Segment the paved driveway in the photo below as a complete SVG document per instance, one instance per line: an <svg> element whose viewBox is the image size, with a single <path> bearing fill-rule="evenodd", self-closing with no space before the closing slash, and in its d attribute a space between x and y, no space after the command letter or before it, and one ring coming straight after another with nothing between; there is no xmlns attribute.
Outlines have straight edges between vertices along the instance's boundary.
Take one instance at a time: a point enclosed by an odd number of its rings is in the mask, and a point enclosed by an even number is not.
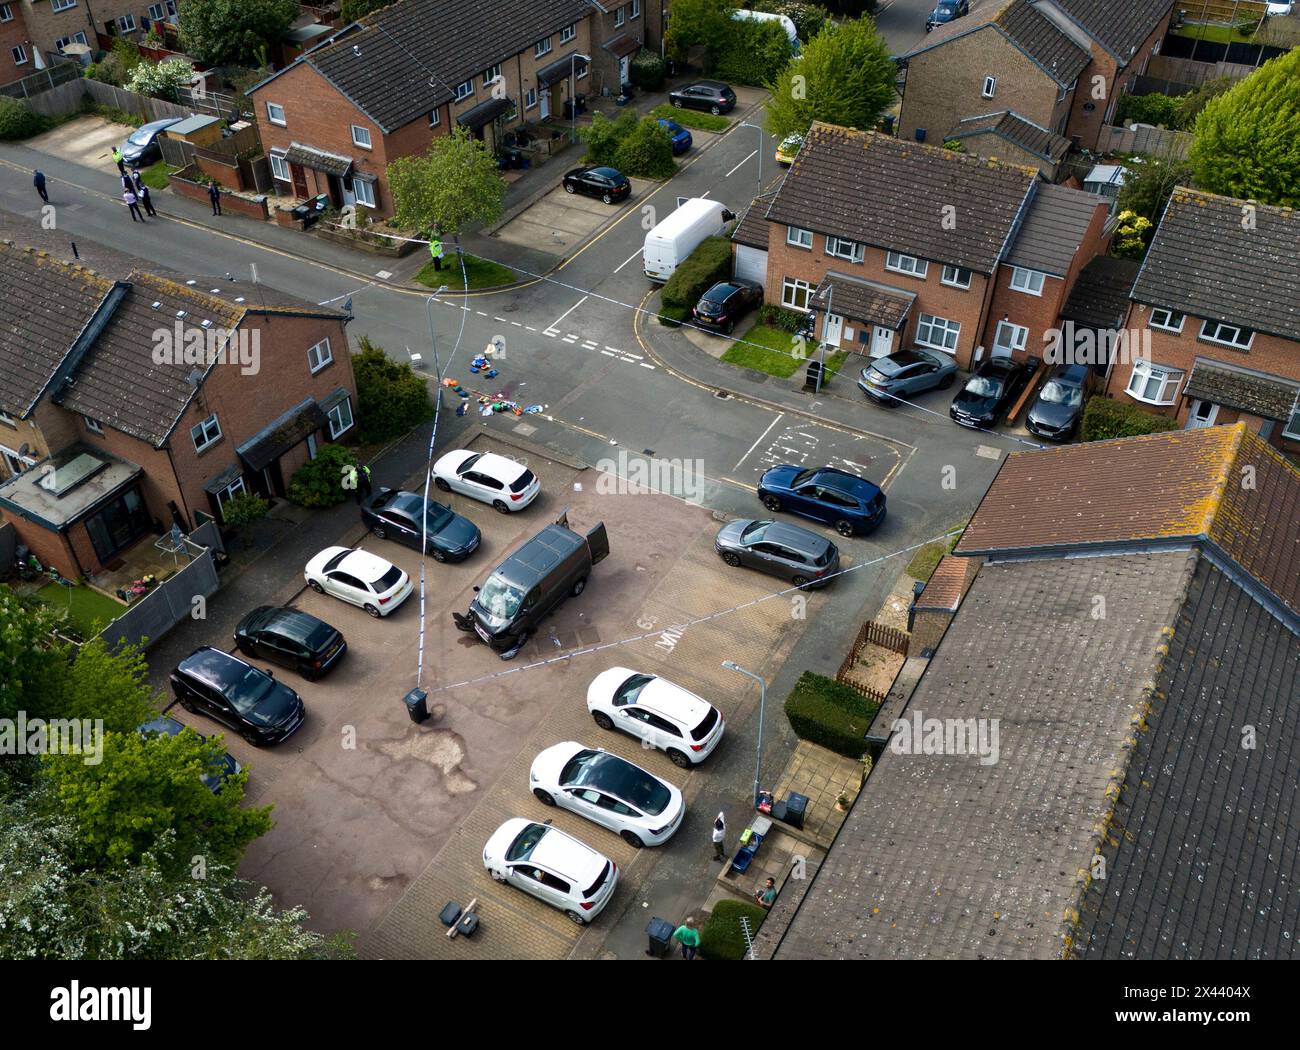
<svg viewBox="0 0 1300 1050"><path fill-rule="evenodd" d="M631 179L632 192L628 200L618 205L604 203L599 199L566 192L558 186L504 225L493 235L495 239L536 249L563 253L565 249L582 243L602 226L622 213L624 209L634 206L657 184L648 180Z"/></svg>
<svg viewBox="0 0 1300 1050"><path fill-rule="evenodd" d="M72 120L50 131L26 141L24 145L34 150L53 155L87 167L100 169L116 178L116 169L111 156L113 148L122 144L133 130L125 125L113 123L101 117L86 115Z"/></svg>

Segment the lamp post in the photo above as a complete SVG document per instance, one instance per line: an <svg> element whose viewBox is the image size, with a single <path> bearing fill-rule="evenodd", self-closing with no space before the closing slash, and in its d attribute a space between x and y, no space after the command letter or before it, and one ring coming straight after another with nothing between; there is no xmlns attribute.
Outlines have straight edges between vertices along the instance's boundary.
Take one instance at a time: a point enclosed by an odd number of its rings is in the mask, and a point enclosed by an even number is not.
<svg viewBox="0 0 1300 1050"><path fill-rule="evenodd" d="M731 660L722 661L722 667L742 674L758 682L760 687L760 707L758 725L756 763L756 768L753 789L754 806L757 807L761 791L761 772L765 702L765 681L759 676L741 667Z"/></svg>
<svg viewBox="0 0 1300 1050"><path fill-rule="evenodd" d="M576 123L577 107L576 84L576 60L580 58L589 64L591 60L589 56L575 52L571 56L571 74L570 97L571 119L571 142L576 143Z"/></svg>
<svg viewBox="0 0 1300 1050"><path fill-rule="evenodd" d="M432 349L434 357L435 373L435 378L438 384L438 391L439 401L441 401L441 370L436 343L435 326L432 310L432 303L436 297L449 289L447 285L443 284L436 291L429 295L426 301L426 311Z"/></svg>
<svg viewBox="0 0 1300 1050"><path fill-rule="evenodd" d="M747 122L742 122L738 126L752 128L758 132L758 147L756 151L758 166L758 193L761 194L763 189L762 176L762 154L764 146L764 131L760 126Z"/></svg>

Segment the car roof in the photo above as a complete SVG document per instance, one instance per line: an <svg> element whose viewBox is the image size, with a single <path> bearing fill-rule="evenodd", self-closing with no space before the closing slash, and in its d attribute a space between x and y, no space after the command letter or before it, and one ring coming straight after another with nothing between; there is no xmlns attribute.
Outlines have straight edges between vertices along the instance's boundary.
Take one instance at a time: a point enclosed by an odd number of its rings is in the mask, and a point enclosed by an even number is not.
<svg viewBox="0 0 1300 1050"><path fill-rule="evenodd" d="M585 886L597 876L606 861L602 855L592 848L554 827L548 826L547 832L536 845L530 855L529 860L562 876L580 883Z"/></svg>
<svg viewBox="0 0 1300 1050"><path fill-rule="evenodd" d="M693 728L703 717L711 705L706 701L685 689L655 675L643 688L638 697L636 706L671 720L688 729Z"/></svg>
<svg viewBox="0 0 1300 1050"><path fill-rule="evenodd" d="M828 539L801 527L780 521L772 521L768 526L763 537L764 542L771 541L806 553L820 554L832 545Z"/></svg>
<svg viewBox="0 0 1300 1050"><path fill-rule="evenodd" d="M336 571L342 571L357 577L365 582L376 582L393 567L391 563L365 550L355 549L348 553L335 568Z"/></svg>
<svg viewBox="0 0 1300 1050"><path fill-rule="evenodd" d="M1051 380L1072 385L1081 385L1085 382L1091 366L1080 364L1060 365L1050 376Z"/></svg>
<svg viewBox="0 0 1300 1050"><path fill-rule="evenodd" d="M530 468L517 461L495 453L488 452L483 454L475 463L473 469L484 471L498 480L509 482L516 480Z"/></svg>
<svg viewBox="0 0 1300 1050"><path fill-rule="evenodd" d="M551 524L532 537L501 564L496 571L503 579L526 589L534 585L559 563L585 542L584 538L558 524Z"/></svg>
<svg viewBox="0 0 1300 1050"><path fill-rule="evenodd" d="M143 734L148 733L156 733L169 736L179 735L185 729L184 725L177 720L168 716L159 716L143 723L138 727L138 731Z"/></svg>
<svg viewBox="0 0 1300 1050"><path fill-rule="evenodd" d="M831 467L824 467L817 471L815 477L819 484L843 492L866 497L873 497L879 490L875 484L854 474Z"/></svg>
<svg viewBox="0 0 1300 1050"><path fill-rule="evenodd" d="M696 82L690 86L701 87L706 87L719 90L723 90L729 88L726 83L716 80L701 80Z"/></svg>
<svg viewBox="0 0 1300 1050"><path fill-rule="evenodd" d="M259 630L274 629L276 633L300 642L307 642L315 634L323 629L333 633L335 629L316 617L299 610L285 607L271 609L268 615L258 628Z"/></svg>
<svg viewBox="0 0 1300 1050"><path fill-rule="evenodd" d="M616 169L608 166L597 166L587 169L591 172L610 178L621 178L623 174Z"/></svg>
<svg viewBox="0 0 1300 1050"><path fill-rule="evenodd" d="M250 669L248 664L236 657L219 649L209 646L195 650L178 665L178 669L186 675L213 687L221 688L232 683Z"/></svg>

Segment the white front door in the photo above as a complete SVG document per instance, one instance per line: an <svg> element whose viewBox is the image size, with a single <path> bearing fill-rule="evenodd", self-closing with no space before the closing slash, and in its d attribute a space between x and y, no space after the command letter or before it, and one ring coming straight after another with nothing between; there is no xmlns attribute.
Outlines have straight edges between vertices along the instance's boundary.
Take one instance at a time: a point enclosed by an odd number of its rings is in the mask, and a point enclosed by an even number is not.
<svg viewBox="0 0 1300 1050"><path fill-rule="evenodd" d="M619 65L620 86L625 83L629 82L630 76L630 57L625 57L620 58Z"/></svg>
<svg viewBox="0 0 1300 1050"><path fill-rule="evenodd" d="M825 320L823 341L829 345L839 347L843 326L843 319L840 315L827 314Z"/></svg>
<svg viewBox="0 0 1300 1050"><path fill-rule="evenodd" d="M309 434L307 438L307 448L310 461L313 460L317 457L317 444L315 434Z"/></svg>
<svg viewBox="0 0 1300 1050"><path fill-rule="evenodd" d="M539 87L540 120L545 120L549 118L550 114L550 87Z"/></svg>
<svg viewBox="0 0 1300 1050"><path fill-rule="evenodd" d="M892 329L877 325L873 327L870 355L873 359L886 356L892 352L894 333Z"/></svg>
<svg viewBox="0 0 1300 1050"><path fill-rule="evenodd" d="M1203 400L1193 400L1190 409L1186 426L1187 429L1197 429L1213 426L1217 415L1219 405Z"/></svg>

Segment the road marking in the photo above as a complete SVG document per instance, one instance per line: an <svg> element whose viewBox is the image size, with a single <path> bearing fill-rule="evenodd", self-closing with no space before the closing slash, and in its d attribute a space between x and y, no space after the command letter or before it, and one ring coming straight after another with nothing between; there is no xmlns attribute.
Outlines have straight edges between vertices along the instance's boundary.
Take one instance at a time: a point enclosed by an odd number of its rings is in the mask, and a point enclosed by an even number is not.
<svg viewBox="0 0 1300 1050"><path fill-rule="evenodd" d="M498 316L494 316L493 319L498 322L503 323L508 323L506 319Z"/></svg>
<svg viewBox="0 0 1300 1050"><path fill-rule="evenodd" d="M382 280L389 280L392 276L392 271L381 270L376 272L375 276Z"/></svg>
<svg viewBox="0 0 1300 1050"><path fill-rule="evenodd" d="M582 343L583 349L596 349L597 345L594 341L587 340Z"/></svg>
<svg viewBox="0 0 1300 1050"><path fill-rule="evenodd" d="M754 450L776 424L784 417L784 413L777 415L765 430L759 436L747 451L736 464L733 470L738 470L745 460Z"/></svg>
<svg viewBox="0 0 1300 1050"><path fill-rule="evenodd" d="M512 321L510 322L513 326L518 327L523 327L522 323L517 321Z"/></svg>
<svg viewBox="0 0 1300 1050"><path fill-rule="evenodd" d="M476 310L475 313L479 316L487 317L488 316L485 312L480 310Z"/></svg>
<svg viewBox="0 0 1300 1050"><path fill-rule="evenodd" d="M572 334L568 334L564 336L563 341L570 344L577 342L578 336Z"/></svg>
<svg viewBox="0 0 1300 1050"><path fill-rule="evenodd" d="M601 350L602 355L614 357L618 356L618 355L607 350Z"/></svg>
<svg viewBox="0 0 1300 1050"><path fill-rule="evenodd" d="M537 329L531 326L523 325L528 331L536 333Z"/></svg>
<svg viewBox="0 0 1300 1050"><path fill-rule="evenodd" d="M639 362L640 366L653 370L654 370L656 366L643 362Z"/></svg>
<svg viewBox="0 0 1300 1050"><path fill-rule="evenodd" d="M629 262L643 254L643 248L639 248L612 272L616 273L620 272Z"/></svg>
<svg viewBox="0 0 1300 1050"><path fill-rule="evenodd" d="M543 333L547 336L553 338L559 335L558 331L549 329Z"/></svg>
<svg viewBox="0 0 1300 1050"><path fill-rule="evenodd" d="M746 163L757 154L757 150L754 150L747 156L730 170L726 174L724 177L728 177Z"/></svg>
<svg viewBox="0 0 1300 1050"><path fill-rule="evenodd" d="M549 328L554 328L558 329L558 325L590 297L585 294L578 302L553 322Z"/></svg>

